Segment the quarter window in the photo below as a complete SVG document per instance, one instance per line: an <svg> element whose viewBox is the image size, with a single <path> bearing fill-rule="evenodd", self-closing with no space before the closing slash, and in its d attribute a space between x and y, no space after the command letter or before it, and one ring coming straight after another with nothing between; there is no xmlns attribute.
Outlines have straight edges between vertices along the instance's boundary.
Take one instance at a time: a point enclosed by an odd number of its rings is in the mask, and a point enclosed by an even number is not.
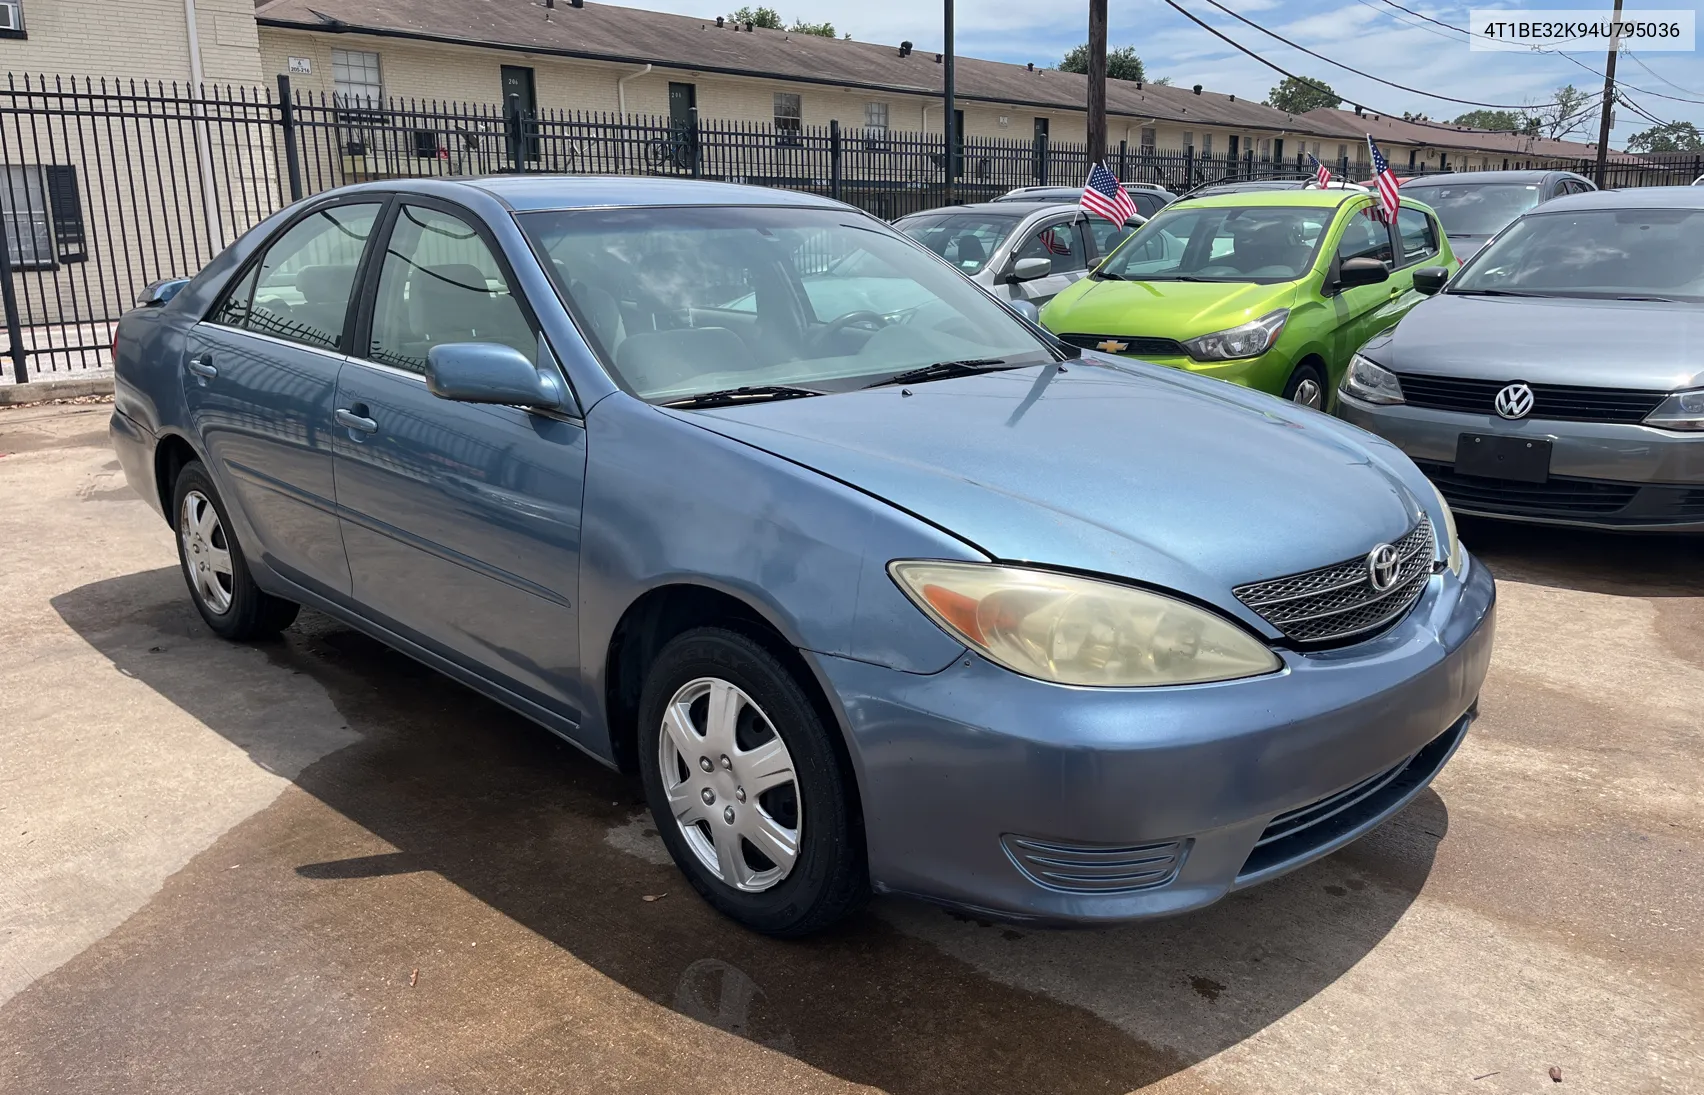
<svg viewBox="0 0 1704 1095"><path fill-rule="evenodd" d="M1438 236L1432 219L1419 210L1405 207L1399 209L1397 220L1397 232L1402 250L1402 265L1406 266L1434 256L1439 252Z"/></svg>
<svg viewBox="0 0 1704 1095"><path fill-rule="evenodd" d="M212 318L216 321L319 348L336 349L342 340L359 262L381 207L376 202L334 206L314 212L291 227L270 246L253 274L242 282ZM252 284L252 304L244 308L239 297Z"/></svg>
<svg viewBox="0 0 1704 1095"><path fill-rule="evenodd" d="M414 372L424 372L428 352L433 345L483 341L511 346L536 363L537 337L492 252L472 226L456 216L433 209L404 205L400 210L383 256L373 315L369 355L373 361Z"/></svg>

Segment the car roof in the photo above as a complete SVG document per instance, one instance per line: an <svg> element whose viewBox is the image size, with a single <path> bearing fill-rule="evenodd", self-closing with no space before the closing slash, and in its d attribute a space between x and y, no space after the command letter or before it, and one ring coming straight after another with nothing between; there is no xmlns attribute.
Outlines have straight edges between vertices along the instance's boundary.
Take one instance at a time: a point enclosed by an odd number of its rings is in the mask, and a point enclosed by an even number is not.
<svg viewBox="0 0 1704 1095"><path fill-rule="evenodd" d="M1652 186L1600 191L1560 196L1537 207L1530 213L1546 213L1594 209L1669 208L1690 209L1704 211L1704 194L1688 186Z"/></svg>
<svg viewBox="0 0 1704 1095"><path fill-rule="evenodd" d="M1551 176L1560 174L1584 178L1573 173L1554 169L1521 169L1517 170L1499 170L1451 172L1409 177L1402 182L1403 187L1416 186L1443 185L1466 183L1537 183Z"/></svg>
<svg viewBox="0 0 1704 1095"><path fill-rule="evenodd" d="M995 214L1020 219L1041 212L1063 211L1070 212L1078 208L1075 204L1046 200L1002 200L961 205L947 205L918 211L896 219L896 222L919 216L928 216L970 212L975 213Z"/></svg>
<svg viewBox="0 0 1704 1095"><path fill-rule="evenodd" d="M486 193L518 212L563 209L605 207L750 205L845 209L845 204L822 196L783 189L720 182L623 176L520 175L423 179L399 178L348 187L350 191L368 190L385 191L408 190L451 197L471 189Z"/></svg>
<svg viewBox="0 0 1704 1095"><path fill-rule="evenodd" d="M1349 200L1365 197L1365 192L1357 190L1330 189L1326 190L1281 190L1245 190L1185 197L1178 199L1178 203L1212 207L1223 206L1238 206L1309 207L1334 208Z"/></svg>

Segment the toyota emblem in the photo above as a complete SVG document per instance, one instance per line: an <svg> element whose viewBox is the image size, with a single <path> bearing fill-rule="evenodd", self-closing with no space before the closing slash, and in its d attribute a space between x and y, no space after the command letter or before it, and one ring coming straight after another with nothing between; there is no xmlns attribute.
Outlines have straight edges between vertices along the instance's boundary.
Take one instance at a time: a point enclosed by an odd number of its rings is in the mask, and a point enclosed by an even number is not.
<svg viewBox="0 0 1704 1095"><path fill-rule="evenodd" d="M1529 385L1523 382L1516 382L1508 385L1499 391L1494 400L1494 407L1497 413L1506 419L1520 419L1528 415L1532 409L1534 401L1534 395Z"/></svg>
<svg viewBox="0 0 1704 1095"><path fill-rule="evenodd" d="M1379 545L1370 551L1367 557L1367 569L1369 580L1375 591L1382 593L1387 591L1395 585L1398 578L1400 567L1400 555L1393 545L1386 543Z"/></svg>

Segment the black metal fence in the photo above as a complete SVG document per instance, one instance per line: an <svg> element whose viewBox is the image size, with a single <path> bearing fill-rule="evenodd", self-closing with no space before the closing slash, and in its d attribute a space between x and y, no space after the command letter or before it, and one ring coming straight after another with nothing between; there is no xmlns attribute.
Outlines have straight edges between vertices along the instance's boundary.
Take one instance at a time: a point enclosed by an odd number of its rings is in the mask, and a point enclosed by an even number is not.
<svg viewBox="0 0 1704 1095"><path fill-rule="evenodd" d="M783 187L836 197L887 219L953 202L985 200L1028 184L1080 185L1090 166L1085 146L1061 142L963 138L949 174L946 144L940 134L764 124L567 111L522 112L516 102L494 104L401 100L351 102L293 90L284 76L275 88L217 88L86 79L10 77L0 95L0 290L8 339L0 364L0 383L107 366L114 322L151 280L193 273L242 233L291 201L347 182L529 171L686 177ZM1152 182L1179 193L1207 181L1310 175L1304 155L1276 160L1119 145L1107 161L1124 181ZM1609 185L1689 183L1704 165L1616 163ZM1586 162L1516 159L1507 166L1561 166L1591 174ZM1342 177L1364 179L1367 169L1344 158L1331 166Z"/></svg>

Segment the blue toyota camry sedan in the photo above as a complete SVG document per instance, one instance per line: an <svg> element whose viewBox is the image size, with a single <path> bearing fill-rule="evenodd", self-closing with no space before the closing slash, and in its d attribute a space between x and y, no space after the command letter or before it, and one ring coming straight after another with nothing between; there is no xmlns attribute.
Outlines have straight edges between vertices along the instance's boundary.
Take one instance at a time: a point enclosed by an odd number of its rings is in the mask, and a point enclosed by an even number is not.
<svg viewBox="0 0 1704 1095"><path fill-rule="evenodd" d="M814 196L709 183L519 177L468 181L405 180L333 190L274 215L189 281L157 284L119 325L113 440L131 483L174 527L190 596L211 630L235 641L279 633L306 604L451 675L640 779L663 840L694 888L723 913L766 934L803 935L842 917L872 892L905 893L994 916L1040 922L1103 922L1188 911L1332 852L1402 809L1446 764L1471 722L1492 646L1494 581L1458 543L1450 509L1407 458L1386 442L1322 414L1232 385L1063 346L923 248L863 213Z"/></svg>

